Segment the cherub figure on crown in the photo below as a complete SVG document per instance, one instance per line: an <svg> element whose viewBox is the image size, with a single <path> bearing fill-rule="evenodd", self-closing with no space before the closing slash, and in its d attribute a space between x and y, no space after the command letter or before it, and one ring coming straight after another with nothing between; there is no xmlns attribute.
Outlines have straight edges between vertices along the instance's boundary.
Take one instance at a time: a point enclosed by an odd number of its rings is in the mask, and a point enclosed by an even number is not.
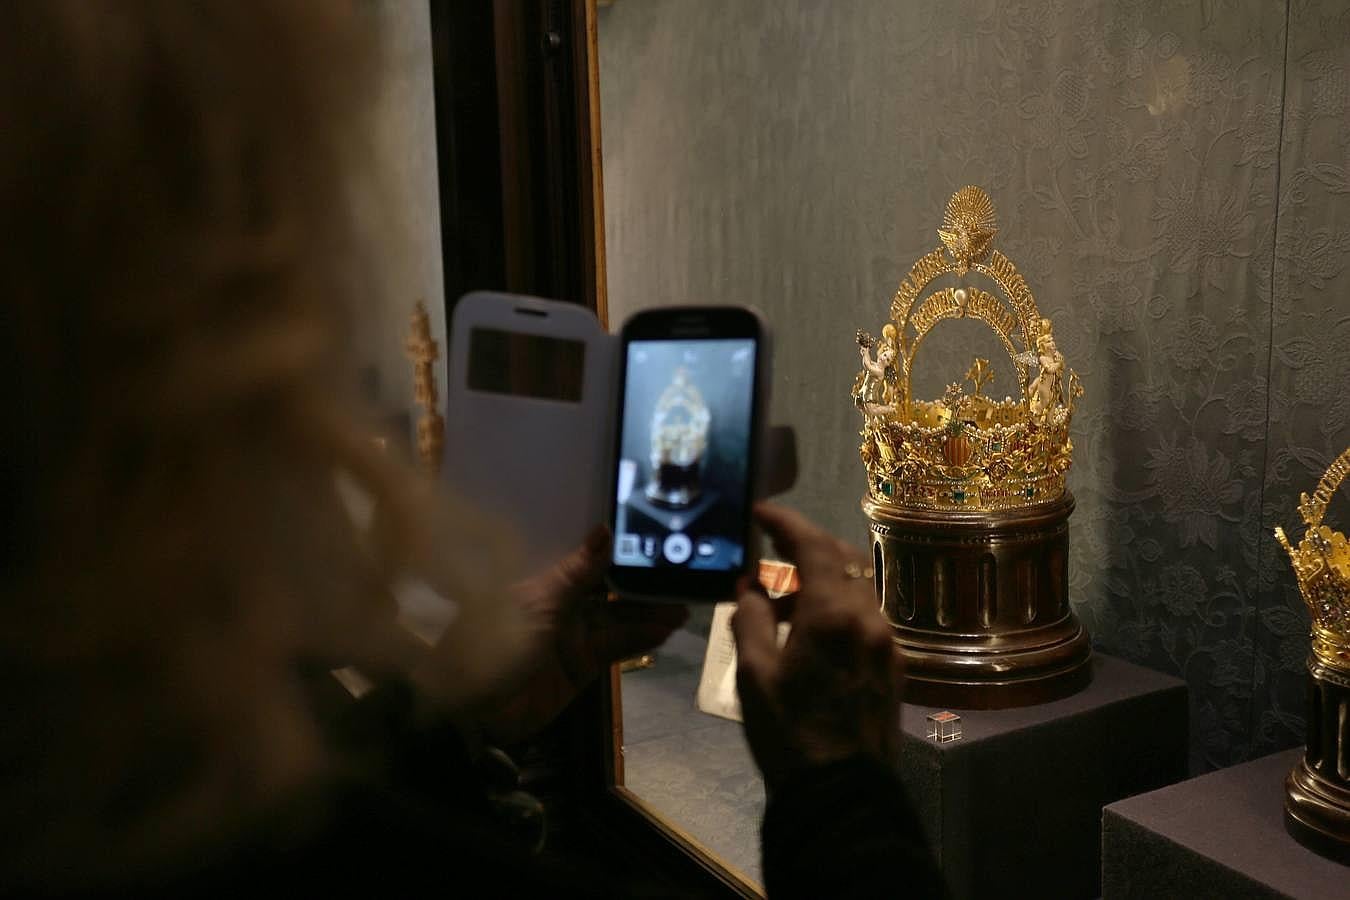
<svg viewBox="0 0 1350 900"><path fill-rule="evenodd" d="M856 406L868 416L884 416L894 412L899 393L897 359L899 351L897 330L893 323L888 323L883 326L880 340L875 340L865 331L859 330L855 336L864 370L855 388L854 398ZM876 347L876 356L874 361L871 350Z"/></svg>
<svg viewBox="0 0 1350 900"><path fill-rule="evenodd" d="M1062 379L1065 366L1063 355L1058 351L1053 334L1051 322L1046 318L1040 319L1041 331L1036 340L1035 361L1039 366L1039 372L1029 387L1029 407L1032 414L1044 417L1053 407L1061 405L1063 401Z"/></svg>

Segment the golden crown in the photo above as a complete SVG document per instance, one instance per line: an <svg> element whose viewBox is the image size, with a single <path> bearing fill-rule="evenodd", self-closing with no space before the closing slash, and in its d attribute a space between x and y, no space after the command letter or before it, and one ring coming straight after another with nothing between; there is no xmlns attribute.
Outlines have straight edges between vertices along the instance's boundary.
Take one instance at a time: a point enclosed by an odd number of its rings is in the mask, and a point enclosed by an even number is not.
<svg viewBox="0 0 1350 900"><path fill-rule="evenodd" d="M1275 535L1290 556L1302 596L1312 614L1312 648L1315 659L1328 666L1350 674L1350 548L1345 535L1323 524L1326 508L1350 470L1350 449L1346 449L1329 467L1311 496L1306 493L1300 495L1299 513L1308 528L1297 547L1291 545L1282 528L1275 527Z"/></svg>
<svg viewBox="0 0 1350 900"><path fill-rule="evenodd" d="M651 431L651 461L653 468L669 464L687 466L700 462L707 445L710 422L710 412L697 388L688 379L688 372L683 368L677 368L671 383L663 392L654 408Z"/></svg>
<svg viewBox="0 0 1350 900"><path fill-rule="evenodd" d="M1040 315L1030 289L1014 264L991 245L997 229L993 204L985 190L968 185L951 196L939 234L942 244L915 262L896 292L879 340L860 330L856 336L864 368L854 381L853 399L864 418L860 451L873 501L898 507L947 510L1007 510L1056 500L1063 495L1073 450L1069 429L1076 399L1082 395L1081 383L1055 345L1051 322ZM1020 390L1000 401L984 393L994 374L988 360L976 358L961 381L950 384L941 400L913 400L910 383L915 357L927 334L941 321L963 318L981 320L995 332L1008 354ZM961 285L940 287L920 297L935 279L955 274ZM966 281L972 271L997 290L997 295Z"/></svg>

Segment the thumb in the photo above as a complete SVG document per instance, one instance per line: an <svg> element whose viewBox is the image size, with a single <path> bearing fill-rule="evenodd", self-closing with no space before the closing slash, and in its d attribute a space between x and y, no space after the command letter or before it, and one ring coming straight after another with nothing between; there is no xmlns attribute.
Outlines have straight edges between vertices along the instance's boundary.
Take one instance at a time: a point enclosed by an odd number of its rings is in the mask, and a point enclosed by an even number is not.
<svg viewBox="0 0 1350 900"><path fill-rule="evenodd" d="M573 601L594 592L602 583L608 564L610 541L610 533L606 526L597 526L587 536L582 545L575 549L556 564L547 574L548 588L561 602Z"/></svg>
<svg viewBox="0 0 1350 900"><path fill-rule="evenodd" d="M749 675L758 680L766 676L776 667L779 650L777 642L777 618L773 605L763 591L747 580L742 583L737 599L737 608L732 617L731 624L737 650L738 668L742 674Z"/></svg>

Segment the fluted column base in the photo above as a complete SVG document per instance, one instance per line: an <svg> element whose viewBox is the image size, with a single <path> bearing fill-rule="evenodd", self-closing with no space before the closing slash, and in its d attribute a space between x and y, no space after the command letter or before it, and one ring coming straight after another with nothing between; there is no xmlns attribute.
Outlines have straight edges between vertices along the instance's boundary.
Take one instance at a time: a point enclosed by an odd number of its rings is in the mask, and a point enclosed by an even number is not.
<svg viewBox="0 0 1350 900"><path fill-rule="evenodd" d="M1325 666L1315 657L1309 657L1309 673L1307 745L1304 756L1286 779L1285 824L1290 834L1315 852L1350 865L1350 675Z"/></svg>
<svg viewBox="0 0 1350 900"><path fill-rule="evenodd" d="M906 701L927 705L974 709L992 709L1040 703L1072 694L1089 683L1091 647L1088 635L1070 608L1068 593L1068 520L1075 503L1067 492L1061 499L1033 507L1002 512L969 512L901 510L863 498L863 511L869 519L878 593L907 666Z"/></svg>

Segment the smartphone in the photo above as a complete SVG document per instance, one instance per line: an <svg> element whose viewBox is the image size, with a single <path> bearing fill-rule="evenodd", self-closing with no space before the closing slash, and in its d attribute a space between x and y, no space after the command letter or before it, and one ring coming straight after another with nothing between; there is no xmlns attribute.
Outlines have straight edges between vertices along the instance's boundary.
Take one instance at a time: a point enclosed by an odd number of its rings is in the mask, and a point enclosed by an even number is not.
<svg viewBox="0 0 1350 900"><path fill-rule="evenodd" d="M614 539L609 581L619 595L680 599L725 599L755 561L750 512L756 491L767 396L768 338L759 315L742 307L674 307L642 311L628 320L621 331L618 423L610 510Z"/></svg>

